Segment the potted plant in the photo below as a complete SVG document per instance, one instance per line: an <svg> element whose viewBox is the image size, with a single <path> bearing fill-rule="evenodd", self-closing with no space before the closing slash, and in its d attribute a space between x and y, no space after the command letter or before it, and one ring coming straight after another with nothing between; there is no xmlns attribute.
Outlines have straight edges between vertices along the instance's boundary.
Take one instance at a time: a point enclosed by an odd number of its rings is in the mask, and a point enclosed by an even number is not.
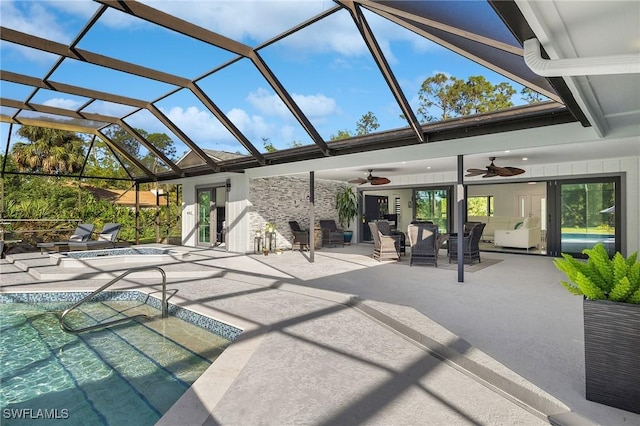
<svg viewBox="0 0 640 426"><path fill-rule="evenodd" d="M610 258L603 244L599 243L591 249L582 250L588 257L587 262L578 260L567 254L562 254L563 259L554 259L555 266L567 275L569 281L560 282L570 292L584 297L583 305L584 327L586 396L589 400L640 414L640 331L640 262L636 251L625 259L619 252Z"/></svg>
<svg viewBox="0 0 640 426"><path fill-rule="evenodd" d="M353 192L352 187L345 185L337 191L335 198L335 207L338 212L338 220L340 225L344 230L344 239L345 243L350 243L353 235L353 231L349 229L351 221L358 215L357 195Z"/></svg>

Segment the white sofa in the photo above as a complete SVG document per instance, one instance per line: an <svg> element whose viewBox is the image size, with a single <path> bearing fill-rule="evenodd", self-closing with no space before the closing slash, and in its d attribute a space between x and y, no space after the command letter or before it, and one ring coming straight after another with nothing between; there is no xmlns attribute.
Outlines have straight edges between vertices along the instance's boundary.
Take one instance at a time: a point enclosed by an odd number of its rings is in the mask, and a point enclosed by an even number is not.
<svg viewBox="0 0 640 426"><path fill-rule="evenodd" d="M541 233L540 218L536 217L529 217L524 220L523 225L515 229L495 229L494 242L495 246L504 247L522 248L527 249L538 246L541 242Z"/></svg>
<svg viewBox="0 0 640 426"><path fill-rule="evenodd" d="M516 225L524 223L525 217L490 216L468 216L468 222L481 222L486 224L481 239L483 241L494 241L495 230L499 229L502 230L512 230L516 228Z"/></svg>

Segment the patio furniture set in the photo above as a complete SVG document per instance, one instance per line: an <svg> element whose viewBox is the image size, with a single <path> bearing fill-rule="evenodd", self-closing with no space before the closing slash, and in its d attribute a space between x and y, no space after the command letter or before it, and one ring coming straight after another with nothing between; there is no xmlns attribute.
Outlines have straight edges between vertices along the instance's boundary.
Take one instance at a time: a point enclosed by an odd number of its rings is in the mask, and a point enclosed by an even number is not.
<svg viewBox="0 0 640 426"><path fill-rule="evenodd" d="M415 263L432 264L437 267L439 251L445 241L447 242L447 254L449 262L457 262L458 250L458 241L457 234L439 233L438 225L428 222L414 222L408 226L407 232L410 248L410 267ZM374 241L373 258L379 261L384 260L399 260L405 252L404 233L389 228L388 221L369 222L369 225ZM486 223L470 222L465 224L462 248L464 263L472 264L476 261L481 262L479 247L479 242Z"/></svg>
<svg viewBox="0 0 640 426"><path fill-rule="evenodd" d="M400 260L402 255L406 255L406 241L408 237L410 248L410 267L415 263L432 264L437 267L438 254L443 244L447 241L447 253L449 262L457 262L458 244L457 234L440 233L437 225L430 222L414 222L409 226L406 234L391 227L388 221L381 220L368 223L373 239L373 258L379 261L386 260ZM461 249L465 263L481 262L479 248L479 243L486 224L481 222L467 222L464 229L463 244ZM322 246L344 246L344 231L337 227L334 220L319 220L322 231ZM293 247L298 246L301 251L310 249L309 230L302 228L297 221L288 221L293 237Z"/></svg>

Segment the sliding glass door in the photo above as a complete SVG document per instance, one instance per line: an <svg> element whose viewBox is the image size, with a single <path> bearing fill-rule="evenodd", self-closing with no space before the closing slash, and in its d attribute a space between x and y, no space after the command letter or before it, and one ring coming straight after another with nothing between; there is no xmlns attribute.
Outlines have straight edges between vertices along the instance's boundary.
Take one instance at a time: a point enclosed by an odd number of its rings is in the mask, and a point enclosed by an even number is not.
<svg viewBox="0 0 640 426"><path fill-rule="evenodd" d="M548 189L552 203L549 217L550 221L548 242L549 252L552 256L558 256L562 253L568 253L575 257L585 257L581 251L587 248L591 248L598 243L603 243L610 255L620 250L620 202L621 198L619 177L573 180L553 181L549 183Z"/></svg>
<svg viewBox="0 0 640 426"><path fill-rule="evenodd" d="M197 244L199 245L212 246L216 244L216 234L214 226L216 222L215 193L215 188L197 188L198 208L198 214L197 233L198 237Z"/></svg>
<svg viewBox="0 0 640 426"><path fill-rule="evenodd" d="M413 200L414 198L414 219L418 221L430 221L439 226L439 231L443 233L449 232L450 228L449 223L452 213L451 209L452 204L450 200L451 188L447 187L443 188L438 188L420 189L414 190Z"/></svg>

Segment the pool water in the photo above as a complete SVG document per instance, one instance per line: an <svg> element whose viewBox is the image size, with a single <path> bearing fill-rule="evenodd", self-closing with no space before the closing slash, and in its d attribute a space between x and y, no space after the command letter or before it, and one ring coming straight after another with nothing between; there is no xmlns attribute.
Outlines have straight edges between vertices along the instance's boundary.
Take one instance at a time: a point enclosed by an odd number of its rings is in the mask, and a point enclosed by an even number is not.
<svg viewBox="0 0 640 426"><path fill-rule="evenodd" d="M59 302L31 304L25 303L0 303L0 361L2 385L0 389L0 421L3 425L39 423L73 425L153 425L209 366L229 344L229 340L175 317L161 319L159 310L139 301L105 301L85 303L65 317L65 324L77 328L103 321L142 313L151 316L152 320L141 322L132 321L115 327L75 335L62 332L56 312L70 306Z"/></svg>

